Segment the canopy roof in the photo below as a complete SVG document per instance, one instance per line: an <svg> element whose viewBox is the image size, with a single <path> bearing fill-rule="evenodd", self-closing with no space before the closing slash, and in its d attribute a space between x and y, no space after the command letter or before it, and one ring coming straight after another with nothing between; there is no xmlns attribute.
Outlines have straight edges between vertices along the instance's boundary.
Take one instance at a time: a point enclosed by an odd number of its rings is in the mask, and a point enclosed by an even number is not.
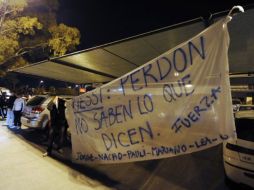
<svg viewBox="0 0 254 190"><path fill-rule="evenodd" d="M194 35L199 33L204 27L202 22L197 22L184 26L175 28L171 27L166 29L161 29L157 31L132 38L87 50L76 52L65 56L52 59L48 61L44 61L15 70L17 72L45 77L63 81L66 81L79 84L80 83L103 82L107 82L119 77L141 65L165 52L169 49L190 38Z"/></svg>
<svg viewBox="0 0 254 190"><path fill-rule="evenodd" d="M14 70L15 72L39 76L79 84L84 83L107 82L119 77L154 58L181 43L189 39L200 32L205 28L204 22L199 18L190 21L140 35L87 50L77 52L30 65L25 67ZM229 24L229 32L231 40L229 55L230 72L247 72L254 71L254 64L252 64L254 48L254 40L253 36L254 32L254 10L250 9L243 14L236 15Z"/></svg>

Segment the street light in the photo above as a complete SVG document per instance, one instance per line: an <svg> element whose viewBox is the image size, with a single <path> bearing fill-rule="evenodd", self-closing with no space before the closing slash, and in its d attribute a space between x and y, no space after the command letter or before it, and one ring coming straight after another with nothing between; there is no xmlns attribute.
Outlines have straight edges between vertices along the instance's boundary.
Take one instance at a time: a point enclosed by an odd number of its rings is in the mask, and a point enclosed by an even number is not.
<svg viewBox="0 0 254 190"><path fill-rule="evenodd" d="M41 88L44 82L45 81L41 80L40 81L37 88Z"/></svg>

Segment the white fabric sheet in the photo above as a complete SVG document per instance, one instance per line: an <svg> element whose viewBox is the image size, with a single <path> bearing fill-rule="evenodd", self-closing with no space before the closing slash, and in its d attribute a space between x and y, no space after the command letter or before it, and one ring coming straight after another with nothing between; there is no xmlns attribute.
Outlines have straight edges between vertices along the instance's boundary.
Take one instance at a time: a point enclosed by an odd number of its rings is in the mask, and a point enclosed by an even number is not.
<svg viewBox="0 0 254 190"><path fill-rule="evenodd" d="M131 72L97 89L74 98L68 105L67 110L68 122L71 130L73 161L79 163L112 163L129 162L170 157L202 150L214 146L231 137L235 137L235 130L232 109L229 79L228 56L229 39L226 20L224 19L211 26L196 36L159 56Z"/></svg>

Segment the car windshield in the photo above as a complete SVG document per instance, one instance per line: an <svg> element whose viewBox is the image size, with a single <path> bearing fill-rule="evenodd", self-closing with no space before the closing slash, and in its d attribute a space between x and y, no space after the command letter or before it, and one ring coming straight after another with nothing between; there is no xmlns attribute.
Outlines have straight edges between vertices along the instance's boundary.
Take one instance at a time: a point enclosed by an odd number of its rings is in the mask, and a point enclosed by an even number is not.
<svg viewBox="0 0 254 190"><path fill-rule="evenodd" d="M250 141L254 142L254 119L250 119L242 118L241 119L237 119L235 120L236 126L237 137L240 139L247 140L245 141Z"/></svg>
<svg viewBox="0 0 254 190"><path fill-rule="evenodd" d="M25 105L30 106L34 106L42 104L46 99L46 97L38 96L36 96L32 98L27 102L27 104Z"/></svg>

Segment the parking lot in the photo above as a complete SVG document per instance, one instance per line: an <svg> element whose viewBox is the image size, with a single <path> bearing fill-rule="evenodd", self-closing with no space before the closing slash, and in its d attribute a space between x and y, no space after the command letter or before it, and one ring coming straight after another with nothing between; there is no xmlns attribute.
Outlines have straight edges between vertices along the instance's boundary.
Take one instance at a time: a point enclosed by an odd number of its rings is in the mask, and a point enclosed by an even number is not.
<svg viewBox="0 0 254 190"><path fill-rule="evenodd" d="M222 158L221 145L201 152L165 159L119 164L111 164L101 165L97 164L89 165L78 165L71 162L71 146L66 144L61 154L53 150L53 157L42 157L43 152L46 150L46 144L43 140L43 136L39 131L28 129L23 126L21 130L17 131L8 129L5 125L4 121L1 121L0 133L1 149L1 154L2 160L0 164L1 171L0 180L0 189L39 189L43 188L48 189L172 189L230 189L225 185L224 178L224 174Z"/></svg>

